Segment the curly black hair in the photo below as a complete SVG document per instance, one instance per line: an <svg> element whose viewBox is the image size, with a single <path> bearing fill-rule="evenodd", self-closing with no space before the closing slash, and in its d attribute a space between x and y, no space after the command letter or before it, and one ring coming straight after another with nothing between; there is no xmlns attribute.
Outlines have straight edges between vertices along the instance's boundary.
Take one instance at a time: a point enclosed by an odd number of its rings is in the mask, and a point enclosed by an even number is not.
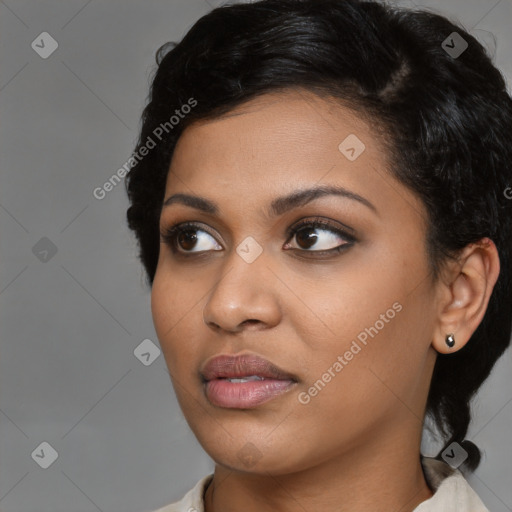
<svg viewBox="0 0 512 512"><path fill-rule="evenodd" d="M483 319L467 344L455 353L437 356L425 411L433 419L446 445L457 440L469 452L464 467L472 472L480 464L480 450L465 438L471 418L469 402L510 343L512 316L512 201L510 191L512 180L512 100L507 91L505 80L481 44L463 28L442 16L418 9L409 10L374 2L351 0L263 0L248 4L226 5L215 9L198 20L179 43L166 43L156 53L157 64L148 101L142 116L142 127L125 183L130 203L127 213L128 225L137 238L148 285L152 286L160 250L159 221L169 166L177 140L185 128L195 121L215 118L264 93L301 88L333 98L370 120L389 152L391 174L420 197L429 211L428 254L434 280L438 278L443 263L471 243L487 237L493 240L499 253L501 270Z"/></svg>

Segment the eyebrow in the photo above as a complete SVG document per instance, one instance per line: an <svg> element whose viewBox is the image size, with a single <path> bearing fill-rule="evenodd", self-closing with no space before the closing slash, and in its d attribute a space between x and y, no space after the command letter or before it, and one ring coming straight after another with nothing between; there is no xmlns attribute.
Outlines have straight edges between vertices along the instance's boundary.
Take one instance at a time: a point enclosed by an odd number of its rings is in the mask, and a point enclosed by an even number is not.
<svg viewBox="0 0 512 512"><path fill-rule="evenodd" d="M369 201L363 197L342 187L330 185L328 186L320 186L303 190L297 190L285 196L278 197L272 201L267 211L268 217L273 217L281 215L294 208L303 206L318 198L331 195L339 196L359 202L378 214L376 207ZM179 193L171 196L164 201L163 208L175 203L179 203L199 210L209 214L217 214L221 211L216 203L203 197Z"/></svg>

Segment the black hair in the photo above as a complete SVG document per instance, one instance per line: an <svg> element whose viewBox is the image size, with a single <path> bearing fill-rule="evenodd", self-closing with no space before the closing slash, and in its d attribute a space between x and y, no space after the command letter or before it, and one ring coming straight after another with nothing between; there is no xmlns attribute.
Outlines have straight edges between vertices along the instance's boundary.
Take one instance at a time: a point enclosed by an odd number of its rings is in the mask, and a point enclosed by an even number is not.
<svg viewBox="0 0 512 512"><path fill-rule="evenodd" d="M467 344L455 353L437 356L426 408L447 445L456 440L469 452L464 468L474 470L480 462L480 450L465 438L469 424L471 399L510 343L512 316L512 284L511 269L512 239L510 186L512 182L512 103L504 79L481 44L460 25L432 12L405 9L379 3L354 0L263 0L252 3L227 5L215 9L198 20L179 43L166 43L157 52L157 69L152 81L149 100L142 116L142 126L129 173L125 183L130 203L127 213L128 227L135 232L140 249L139 257L145 269L148 286L153 284L160 248L159 221L168 170L176 143L183 130L194 121L219 117L251 99L269 92L304 89L336 100L370 119L389 152L391 174L424 201L428 214L427 248L433 278L437 280L442 264L466 246L486 236L493 240L499 253L501 270L483 319ZM151 139L157 146L140 158L141 150Z"/></svg>

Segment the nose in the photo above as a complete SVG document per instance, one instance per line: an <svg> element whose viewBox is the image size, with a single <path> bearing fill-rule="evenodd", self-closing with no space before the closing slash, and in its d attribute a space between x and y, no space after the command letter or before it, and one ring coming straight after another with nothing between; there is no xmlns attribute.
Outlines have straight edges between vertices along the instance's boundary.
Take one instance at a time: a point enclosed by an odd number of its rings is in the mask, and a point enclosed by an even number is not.
<svg viewBox="0 0 512 512"><path fill-rule="evenodd" d="M245 262L234 250L232 255L226 264L227 270L218 280L212 289L203 310L203 319L206 325L216 331L239 332L243 330L259 330L273 327L279 323L281 316L281 309L278 297L278 287L282 285L268 265L268 262L263 253L252 263Z"/></svg>

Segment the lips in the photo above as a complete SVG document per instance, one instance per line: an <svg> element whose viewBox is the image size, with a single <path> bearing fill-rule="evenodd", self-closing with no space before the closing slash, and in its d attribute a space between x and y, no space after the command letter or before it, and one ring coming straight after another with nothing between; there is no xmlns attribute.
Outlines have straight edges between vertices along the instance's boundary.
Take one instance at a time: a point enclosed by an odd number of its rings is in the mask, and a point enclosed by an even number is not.
<svg viewBox="0 0 512 512"><path fill-rule="evenodd" d="M289 380L296 381L295 377L274 365L267 360L255 355L241 355L237 356L227 355L221 355L210 360L204 367L200 373L204 381L208 381L216 379L238 379L256 376L263 379L282 380Z"/></svg>
<svg viewBox="0 0 512 512"><path fill-rule="evenodd" d="M268 361L258 356L245 354L237 356L227 355L217 356L209 361L200 372L204 385L205 396L211 404L222 408L241 409L249 409L254 408L285 393L297 383L296 376L286 372Z"/></svg>

